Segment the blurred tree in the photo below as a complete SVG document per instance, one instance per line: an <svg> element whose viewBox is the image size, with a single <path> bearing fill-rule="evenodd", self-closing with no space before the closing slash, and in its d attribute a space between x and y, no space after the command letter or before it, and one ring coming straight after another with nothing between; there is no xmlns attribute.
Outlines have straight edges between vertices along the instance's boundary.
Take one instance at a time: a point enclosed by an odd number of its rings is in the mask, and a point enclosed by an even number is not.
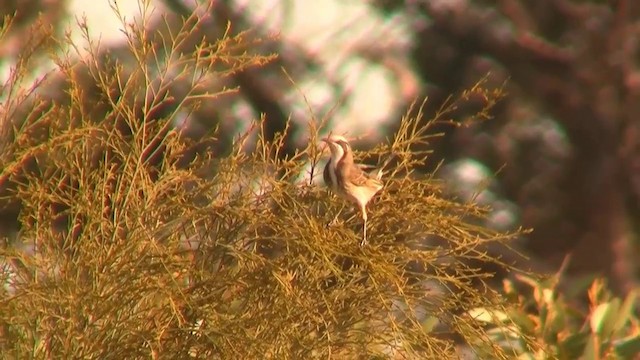
<svg viewBox="0 0 640 360"><path fill-rule="evenodd" d="M416 19L413 30L416 41L413 60L423 81L430 85L424 95L429 96L431 105L436 106L450 94L461 91L489 71L494 82L509 79L509 95L496 114L497 120L448 133L435 149L436 156L449 159L468 156L479 159L497 170L506 163L501 178L507 194L521 206L524 226L535 228L526 247L556 267L568 253L572 255L569 271L575 274L603 274L609 277L618 291L628 291L637 284L638 240L640 211L640 45L640 2L629 0L608 1L529 0L461 1L377 1L377 7L385 13L404 12ZM468 108L462 107L456 120L462 120Z"/></svg>
<svg viewBox="0 0 640 360"><path fill-rule="evenodd" d="M41 42L52 40L51 33L58 33L61 29L62 21L67 14L66 8L64 0L15 0L13 1L3 1L0 5L0 27L7 29L0 44L0 66L5 64L1 61L15 58L20 52L31 51L36 48L42 49Z"/></svg>

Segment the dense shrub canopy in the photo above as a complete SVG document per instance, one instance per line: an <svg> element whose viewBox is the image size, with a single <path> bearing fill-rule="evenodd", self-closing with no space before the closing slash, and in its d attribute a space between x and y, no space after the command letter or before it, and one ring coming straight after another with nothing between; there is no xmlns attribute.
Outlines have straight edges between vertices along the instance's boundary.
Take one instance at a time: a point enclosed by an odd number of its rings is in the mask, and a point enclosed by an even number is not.
<svg viewBox="0 0 640 360"><path fill-rule="evenodd" d="M524 354L554 354L553 347L540 340L544 326L523 310L531 304L508 285L507 298L489 284L494 274L486 264L512 272L511 262L490 255L496 246L505 254L521 232L503 233L477 225L488 209L445 198L440 182L414 170L427 163L433 123L444 122L458 103L482 97L484 105L468 121L484 120L504 93L481 82L444 104L431 122L423 122L422 106L415 105L391 137L371 150L356 152L357 159L374 163L395 156L383 179L385 188L370 205L369 245L359 247L361 222L349 206L332 227L327 225L344 203L329 194L318 179L326 158L318 144L319 134L329 132L326 121L308 113L305 144L291 150L289 126L274 132L267 117L253 119L249 130L232 133L227 126L214 126L204 135L194 136L193 124L214 124L242 104L235 77L277 61L275 54L263 55L264 38L207 22L209 8L204 7L183 18L166 16L151 26L146 16L138 23L124 23L127 45L112 52L90 42L88 52L69 51L75 47L52 31L41 45L56 68L32 82L34 48L19 54L10 77L2 89L0 168L0 206L15 217L15 228L3 230L0 302L0 352L14 358L274 358L457 358L464 352L480 358L506 358ZM538 294L555 287L521 276L534 290L537 307L549 306L551 299ZM611 300L593 289L593 305ZM630 312L629 302L610 302Z"/></svg>

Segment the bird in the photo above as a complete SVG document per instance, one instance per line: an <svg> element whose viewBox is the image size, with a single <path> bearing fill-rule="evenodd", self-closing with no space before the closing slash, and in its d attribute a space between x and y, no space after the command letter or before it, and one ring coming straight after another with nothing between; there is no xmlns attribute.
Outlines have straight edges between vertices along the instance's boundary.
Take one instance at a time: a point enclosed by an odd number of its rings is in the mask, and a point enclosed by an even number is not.
<svg viewBox="0 0 640 360"><path fill-rule="evenodd" d="M363 237L361 243L361 247L367 244L367 215L366 206L377 193L383 188L383 184L381 180L384 168L391 158L387 159L385 163L375 171L368 173L363 170L362 166L355 163L353 152L349 143L343 136L337 135L328 135L330 136L320 139L327 144L331 154L329 159L323 170L323 179L331 191L340 197L357 205L361 214L363 222Z"/></svg>

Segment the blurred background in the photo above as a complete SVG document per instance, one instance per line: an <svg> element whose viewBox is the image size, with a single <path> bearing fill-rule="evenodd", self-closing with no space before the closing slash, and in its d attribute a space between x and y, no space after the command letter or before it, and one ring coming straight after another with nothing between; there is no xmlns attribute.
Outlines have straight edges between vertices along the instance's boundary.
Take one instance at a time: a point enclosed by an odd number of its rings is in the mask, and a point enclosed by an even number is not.
<svg viewBox="0 0 640 360"><path fill-rule="evenodd" d="M308 141L308 121L328 118L324 133L339 132L358 139L353 146L366 150L391 136L405 114L418 115L411 104L428 98L421 116L426 123L449 101L482 80L484 88L504 88L506 95L493 109L492 120L468 121L470 116L486 105L487 97L470 95L450 109L433 128L434 133L443 133L428 146L434 152L423 171L443 178L452 196L464 201L474 201L493 208L485 225L504 231L522 227L535 229L516 245L529 258L521 265L537 271L554 272L567 260L567 280L605 275L616 292L625 293L638 285L640 203L640 2L633 0L382 0L378 1L304 0L220 0L206 6L197 1L159 0L140 5L136 0L114 1L13 0L0 2L0 13L4 16L15 14L13 25L0 42L0 73L4 84L21 54L54 36L75 40L77 56L87 51L87 37L100 44L100 52L131 66L136 64L127 51L122 21L139 21L141 16L149 17L148 33L160 24L179 25L179 19L195 12L207 19L201 35L217 39L225 32L236 34L251 29L246 36L263 39L250 52L279 55L264 67L249 68L210 84L212 91L238 86L239 91L215 98L195 112L180 114L171 120L187 137L202 138L218 125L227 136L193 150L224 154L234 136L246 130L254 119L265 117L268 137L284 130L288 119L292 121L283 156L292 154ZM55 68L45 52L35 54L31 75L35 81ZM13 204L0 206L0 224L4 230L13 226L19 209ZM56 99L64 89L53 77L38 94ZM188 90L177 87L171 90L177 98ZM158 109L158 118L172 109Z"/></svg>

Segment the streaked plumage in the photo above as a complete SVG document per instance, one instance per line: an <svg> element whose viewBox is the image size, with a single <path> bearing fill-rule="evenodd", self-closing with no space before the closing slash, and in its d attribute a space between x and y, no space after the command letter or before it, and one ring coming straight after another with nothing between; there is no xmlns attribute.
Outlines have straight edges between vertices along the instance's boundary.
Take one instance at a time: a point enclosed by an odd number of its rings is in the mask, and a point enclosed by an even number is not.
<svg viewBox="0 0 640 360"><path fill-rule="evenodd" d="M359 165L355 164L352 151L350 145L343 136L333 136L322 139L329 147L331 156L324 169L323 174L324 181L331 190L340 197L349 201L357 205L361 213L363 221L363 239L362 243L363 245L367 242L366 231L367 217L366 206L369 201L384 187L380 179L382 175L382 168L374 173L370 174L363 171Z"/></svg>

